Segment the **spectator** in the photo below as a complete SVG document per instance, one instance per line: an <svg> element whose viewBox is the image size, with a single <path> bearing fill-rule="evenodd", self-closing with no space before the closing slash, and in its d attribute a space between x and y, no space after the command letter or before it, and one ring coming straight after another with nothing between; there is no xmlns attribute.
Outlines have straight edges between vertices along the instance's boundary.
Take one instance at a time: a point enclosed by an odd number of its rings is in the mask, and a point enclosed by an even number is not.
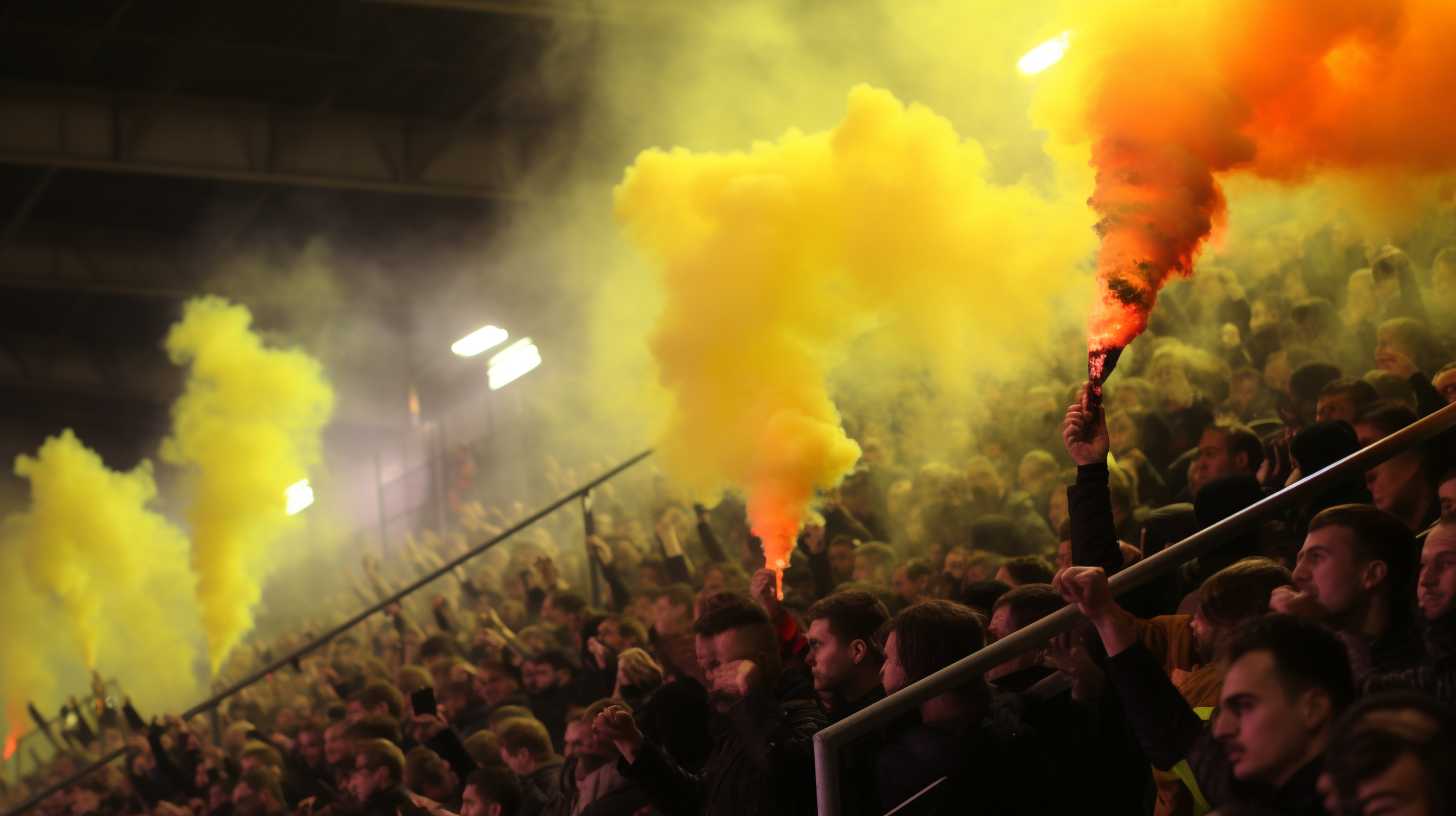
<svg viewBox="0 0 1456 816"><path fill-rule="evenodd" d="M1323 621L1368 654L1368 665L1357 666L1358 674L1406 669L1420 660L1420 643L1408 610L1417 569L1413 541L1409 532L1395 517L1367 505L1340 505L1322 512L1312 520L1293 574L1294 586L1275 589L1270 598L1270 610Z"/></svg>
<svg viewBox="0 0 1456 816"><path fill-rule="evenodd" d="M855 552L855 562L853 577L854 582L884 585L891 584L895 568L896 556L894 550L882 542L871 541L860 545Z"/></svg>
<svg viewBox="0 0 1456 816"><path fill-rule="evenodd" d="M1046 813L1045 790L1032 783L1037 758L1029 755L1020 738L1020 723L1013 709L995 698L982 677L921 703L918 718L909 718L892 730L879 754L876 778L880 813L891 810L920 795L905 813L950 813L972 797L988 813ZM984 635L979 616L967 608L941 599L920 603L897 614L889 626L881 675L884 691L890 695L983 647Z"/></svg>
<svg viewBox="0 0 1456 816"><path fill-rule="evenodd" d="M1054 571L1052 565L1044 558L1037 556L1023 556L1004 560L995 575L995 579L1013 588L1031 584L1050 584Z"/></svg>
<svg viewBox="0 0 1456 816"><path fill-rule="evenodd" d="M564 737L568 708L576 702L575 688L573 683L575 668L562 650L549 650L525 659L522 664L521 674L531 711L545 726L553 745L562 745Z"/></svg>
<svg viewBox="0 0 1456 816"><path fill-rule="evenodd" d="M1321 390L1316 405L1315 419L1317 422L1342 421L1353 425L1357 418L1367 407L1378 399L1375 389L1363 380L1351 378L1342 378L1330 382Z"/></svg>
<svg viewBox="0 0 1456 816"><path fill-rule="evenodd" d="M267 769L256 768L243 772L232 794L232 811L235 816L281 816L288 813L281 787L275 774Z"/></svg>
<svg viewBox="0 0 1456 816"><path fill-rule="evenodd" d="M1424 650L1421 663L1405 670L1374 676L1367 681L1367 688L1405 687L1417 689L1448 705L1456 705L1456 523L1446 518L1428 533L1422 547L1417 597ZM1357 653L1357 663L1369 660Z"/></svg>
<svg viewBox="0 0 1456 816"><path fill-rule="evenodd" d="M468 778L462 797L460 816L518 816L521 807L522 795L520 784L515 775L503 767L486 767L476 771Z"/></svg>
<svg viewBox="0 0 1456 816"><path fill-rule="evenodd" d="M1216 479L1241 474L1252 476L1257 473L1264 460L1263 445L1258 436L1246 426L1236 425L1212 425L1203 431L1198 443L1198 453L1191 470L1189 480L1190 496L1195 496L1203 486Z"/></svg>
<svg viewBox="0 0 1456 816"><path fill-rule="evenodd" d="M659 745L645 739L631 713L620 707L608 707L597 718L593 728L616 744L623 757L619 766L627 777L639 781L656 808L671 813L741 814L804 813L813 809L811 737L826 722L809 688L797 687L781 669L777 637L764 611L745 602L722 605L693 624L705 674L711 678L710 697L721 726L701 775L682 769Z"/></svg>
<svg viewBox="0 0 1456 816"><path fill-rule="evenodd" d="M591 705L570 725L580 729L581 739L579 748L569 756L562 777L562 791L546 812L555 816L630 816L650 806L644 791L619 771L620 753L611 739L597 733L591 726L598 714L615 704L609 700L600 700Z"/></svg>
<svg viewBox="0 0 1456 816"><path fill-rule="evenodd" d="M399 748L389 740L371 739L356 744L354 748L354 767L349 779L348 790L365 814L399 814L403 816L427 816L427 811L413 802L403 787L404 758Z"/></svg>
<svg viewBox="0 0 1456 816"><path fill-rule="evenodd" d="M895 568L892 581L895 593L903 605L912 605L927 596L933 571L931 563L927 559L918 558L907 561Z"/></svg>
<svg viewBox="0 0 1456 816"><path fill-rule="evenodd" d="M1432 464L1428 451L1417 448L1405 451L1366 471L1366 485L1376 506L1398 517L1413 532L1424 530L1439 518L1439 503L1433 484ZM1361 445L1366 446L1414 422L1416 415L1403 407L1377 402L1359 417L1355 426Z"/></svg>
<svg viewBox="0 0 1456 816"><path fill-rule="evenodd" d="M1398 693L1368 697L1350 708L1335 726L1331 735L1325 776L1326 808L1329 812L1449 814L1456 796L1449 769L1456 766L1456 719L1449 709L1420 694Z"/></svg>
<svg viewBox="0 0 1456 816"><path fill-rule="evenodd" d="M542 813L561 793L560 780L564 759L556 754L546 727L537 720L523 717L505 720L496 731L500 741L500 753L502 761L520 779L522 792L521 815L526 816Z"/></svg>
<svg viewBox="0 0 1456 816"><path fill-rule="evenodd" d="M1096 568L1074 567L1058 575L1056 585L1068 602L1076 604L1095 626L1109 657L1107 670L1146 754L1156 767L1167 771L1186 759L1203 798L1214 807L1241 800L1285 813L1323 813L1316 786L1322 769L1322 757L1333 722L1354 697L1354 684L1343 642L1318 624L1287 615L1271 615L1242 626L1227 645L1220 709L1208 729L1160 669L1108 592L1105 573Z"/></svg>
<svg viewBox="0 0 1456 816"><path fill-rule="evenodd" d="M884 604L866 591L845 590L818 601L804 615L808 623L806 664L810 671L815 689L830 721L836 721L884 697L879 677L883 656L874 638L890 617Z"/></svg>

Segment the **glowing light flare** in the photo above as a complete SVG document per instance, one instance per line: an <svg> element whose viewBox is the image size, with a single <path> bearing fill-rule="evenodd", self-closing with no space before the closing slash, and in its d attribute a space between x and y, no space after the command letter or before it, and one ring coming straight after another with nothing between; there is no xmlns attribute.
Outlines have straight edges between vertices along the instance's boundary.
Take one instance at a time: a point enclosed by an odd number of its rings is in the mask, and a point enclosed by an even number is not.
<svg viewBox="0 0 1456 816"><path fill-rule="evenodd" d="M19 736L18 732L12 731L6 738L4 742L3 755L3 759L7 761L11 759L17 750Z"/></svg>
<svg viewBox="0 0 1456 816"><path fill-rule="evenodd" d="M289 486L285 491L285 507L287 515L291 516L296 515L311 506L315 500L314 492L308 480L304 479Z"/></svg>
<svg viewBox="0 0 1456 816"><path fill-rule="evenodd" d="M538 367L542 361L540 351L531 339L528 337L520 339L493 356L488 363L488 382L490 390L498 390L513 382Z"/></svg>
<svg viewBox="0 0 1456 816"><path fill-rule="evenodd" d="M451 346L451 351L458 356L468 358L476 356L505 342L509 337L508 331L493 325L485 325L454 342Z"/></svg>
<svg viewBox="0 0 1456 816"><path fill-rule="evenodd" d="M1070 45L1071 31L1066 31L1034 47L1024 54L1017 62L1017 67L1020 72L1028 76L1039 74L1053 66L1063 58Z"/></svg>

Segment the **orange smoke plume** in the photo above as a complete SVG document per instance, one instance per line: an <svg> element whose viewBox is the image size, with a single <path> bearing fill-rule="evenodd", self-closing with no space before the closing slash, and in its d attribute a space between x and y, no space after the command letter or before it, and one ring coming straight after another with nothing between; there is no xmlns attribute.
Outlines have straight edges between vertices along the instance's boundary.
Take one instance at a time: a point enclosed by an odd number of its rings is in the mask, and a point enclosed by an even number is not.
<svg viewBox="0 0 1456 816"><path fill-rule="evenodd" d="M1090 203L1099 215L1099 295L1090 321L1089 346L1093 351L1126 345L1144 329L1160 288L1173 274L1189 274L1201 247L1221 224L1227 207L1219 182L1227 174L1242 172L1294 184L1318 174L1337 174L1379 184L1395 184L1456 170L1456 110L1448 102L1450 77L1456 74L1456 5L1446 0L1223 0L1169 4L1126 0L1086 5L1064 64L1049 71L1038 99L1039 111L1059 141L1086 145L1097 177Z"/></svg>

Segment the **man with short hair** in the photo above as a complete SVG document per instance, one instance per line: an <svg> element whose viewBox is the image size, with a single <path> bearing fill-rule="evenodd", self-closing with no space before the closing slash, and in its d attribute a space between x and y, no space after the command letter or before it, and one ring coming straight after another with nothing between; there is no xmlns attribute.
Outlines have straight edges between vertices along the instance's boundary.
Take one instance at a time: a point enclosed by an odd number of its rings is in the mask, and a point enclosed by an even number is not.
<svg viewBox="0 0 1456 816"><path fill-rule="evenodd" d="M1001 564L995 575L995 579L1004 583L1013 588L1031 584L1050 584L1055 570L1050 563L1040 556L1019 556L1008 559Z"/></svg>
<svg viewBox="0 0 1456 816"><path fill-rule="evenodd" d="M467 779L462 798L461 816L517 816L521 806L522 795L520 784L515 775L505 768L497 766L478 768Z"/></svg>
<svg viewBox="0 0 1456 816"><path fill-rule="evenodd" d="M922 600L927 596L933 571L930 561L922 558L916 558L899 565L893 572L892 585L896 595L903 604L910 605Z"/></svg>
<svg viewBox="0 0 1456 816"><path fill-rule="evenodd" d="M831 582L833 586L854 580L856 542L850 536L842 535L834 538L828 543L828 554L831 576Z"/></svg>
<svg viewBox="0 0 1456 816"><path fill-rule="evenodd" d="M254 768L244 772L233 790L232 799L232 816L283 816L288 813L281 787L275 774L266 768Z"/></svg>
<svg viewBox="0 0 1456 816"><path fill-rule="evenodd" d="M353 768L352 745L347 736L348 723L341 721L330 724L324 731L324 757L331 774L328 782L342 788Z"/></svg>
<svg viewBox="0 0 1456 816"><path fill-rule="evenodd" d="M384 738L358 741L354 747L354 767L348 781L347 789L367 816L426 816L427 812L413 802L403 787L404 756L398 747Z"/></svg>
<svg viewBox="0 0 1456 816"><path fill-rule="evenodd" d="M560 793L560 777L564 759L555 753L546 727L538 720L523 718L512 718L500 724L495 730L499 738L501 760L520 778L523 795L522 816L541 813Z"/></svg>
<svg viewBox="0 0 1456 816"><path fill-rule="evenodd" d="M1333 381L1324 386L1317 399L1315 417L1316 422L1341 421L1353 425L1358 417L1367 407L1379 398L1373 386L1361 379L1345 377Z"/></svg>
<svg viewBox="0 0 1456 816"><path fill-rule="evenodd" d="M1422 546L1419 577L1416 596L1424 649L1420 663L1402 671L1374 675L1366 680L1366 690L1389 688L1415 688L1448 705L1456 705L1456 517L1447 517L1428 533Z"/></svg>
<svg viewBox="0 0 1456 816"><path fill-rule="evenodd" d="M1057 575L1055 585L1069 603L1076 604L1097 630L1108 655L1106 669L1148 759L1165 771L1186 760L1204 799L1215 808L1239 801L1284 813L1324 814L1316 787L1321 770L1321 758L1334 720L1354 698L1354 684L1344 643L1334 634L1315 622L1288 615L1272 615L1245 623L1228 642L1219 708L1209 729L1175 688L1150 652L1139 642L1136 627L1120 612L1108 589L1106 575L1100 568L1074 567Z"/></svg>
<svg viewBox="0 0 1456 816"><path fill-rule="evenodd" d="M706 681L696 660L693 635L691 631L695 594L691 587L684 584L672 584L660 590L653 606L654 620L650 636L653 649L666 671L676 678L691 678L704 685Z"/></svg>
<svg viewBox="0 0 1456 816"><path fill-rule="evenodd" d="M805 616L808 626L808 649L805 662L810 671L815 689L830 721L834 722L884 697L879 677L883 655L876 641L877 632L889 619L889 612L883 603L868 592L844 589L811 605Z"/></svg>
<svg viewBox="0 0 1456 816"><path fill-rule="evenodd" d="M853 578L855 582L869 583L884 586L891 586L896 560L896 554L890 546L882 542L871 541L861 544L855 552Z"/></svg>
<svg viewBox="0 0 1456 816"><path fill-rule="evenodd" d="M1434 477L1440 474L1432 471L1427 449L1419 446L1400 453L1366 471L1366 485L1375 506L1398 517L1412 533L1423 531L1438 520L1440 512ZM1360 446L1367 446L1416 421L1416 415L1406 407L1387 403L1375 403L1356 420L1355 427Z"/></svg>
<svg viewBox="0 0 1456 816"><path fill-rule="evenodd" d="M521 672L531 711L545 725L554 745L561 745L565 734L568 708L576 702L573 680L576 669L565 653L560 650L552 649L526 658L522 663Z"/></svg>
<svg viewBox="0 0 1456 816"><path fill-rule="evenodd" d="M568 726L569 731L577 728L582 736L578 749L568 757L562 777L561 793L548 809L549 816L630 816L649 807L650 803L645 792L637 783L623 775L618 766L620 753L612 740L595 732L591 727L598 714L615 705L620 706L618 701L603 699L595 702Z"/></svg>
<svg viewBox="0 0 1456 816"><path fill-rule="evenodd" d="M1264 459L1262 442L1252 430L1242 425L1224 425L1214 424L1204 430L1198 442L1197 455L1189 474L1189 494L1194 497L1203 486L1219 478L1241 474L1256 475Z"/></svg>
<svg viewBox="0 0 1456 816"><path fill-rule="evenodd" d="M1409 613L1411 589L1416 572L1415 546L1411 535L1398 518L1368 505L1347 504L1328 508L1313 517L1293 573L1294 587L1279 587L1270 595L1270 610L1323 621L1351 642L1352 653L1363 657L1369 663L1357 666L1357 675L1405 669L1419 662L1422 649Z"/></svg>
<svg viewBox="0 0 1456 816"><path fill-rule="evenodd" d="M1451 769L1456 766L1456 719L1450 709L1424 695L1407 691L1369 696L1352 706L1335 726L1331 735L1322 787L1326 790L1326 808L1332 812L1371 814L1450 814L1456 798Z"/></svg>
<svg viewBox="0 0 1456 816"><path fill-rule="evenodd" d="M715 713L713 746L700 775L685 771L657 745L643 737L631 713L619 706L607 707L594 721L595 731L614 742L623 756L618 766L624 775L639 782L658 809L668 813L705 813L711 816L758 816L762 814L799 814L813 811L812 735L826 723L809 686L798 682L798 674L782 670L778 637L765 611L743 598L740 602L719 605L694 623L698 656L709 681L710 701Z"/></svg>
<svg viewBox="0 0 1456 816"><path fill-rule="evenodd" d="M370 683L350 697L347 704L347 721L352 724L369 715L385 715L399 720L404 707L404 698L397 688L388 682L375 681Z"/></svg>
<svg viewBox="0 0 1456 816"><path fill-rule="evenodd" d="M1019 586L997 598L987 627L992 640L998 640L1061 608L1065 603L1049 582ZM986 678L1001 688L1021 692L1052 672L1041 665L1041 654L1033 649L986 672ZM1024 673L1024 677L1018 682L1016 676Z"/></svg>

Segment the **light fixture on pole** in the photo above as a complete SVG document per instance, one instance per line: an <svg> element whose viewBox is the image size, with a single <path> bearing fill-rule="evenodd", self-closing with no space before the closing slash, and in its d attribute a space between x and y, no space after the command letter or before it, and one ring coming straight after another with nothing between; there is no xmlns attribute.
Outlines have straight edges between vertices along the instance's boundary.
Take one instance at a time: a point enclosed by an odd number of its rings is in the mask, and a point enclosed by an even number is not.
<svg viewBox="0 0 1456 816"><path fill-rule="evenodd" d="M308 480L304 479L289 486L285 491L285 507L287 515L291 516L296 515L306 509L314 503L314 492Z"/></svg>
<svg viewBox="0 0 1456 816"><path fill-rule="evenodd" d="M1062 59L1069 47L1070 43L1071 31L1065 31L1060 34L1038 45L1027 52L1017 61L1017 67L1020 72L1027 75L1036 75L1050 68Z"/></svg>
<svg viewBox="0 0 1456 816"><path fill-rule="evenodd" d="M486 325L468 334L451 344L451 351L458 356L469 358L480 354L503 343L510 337L505 329L492 325Z"/></svg>
<svg viewBox="0 0 1456 816"><path fill-rule="evenodd" d="M494 355L488 363L488 382L490 390L498 390L538 367L542 361L540 351L530 338L522 338Z"/></svg>

